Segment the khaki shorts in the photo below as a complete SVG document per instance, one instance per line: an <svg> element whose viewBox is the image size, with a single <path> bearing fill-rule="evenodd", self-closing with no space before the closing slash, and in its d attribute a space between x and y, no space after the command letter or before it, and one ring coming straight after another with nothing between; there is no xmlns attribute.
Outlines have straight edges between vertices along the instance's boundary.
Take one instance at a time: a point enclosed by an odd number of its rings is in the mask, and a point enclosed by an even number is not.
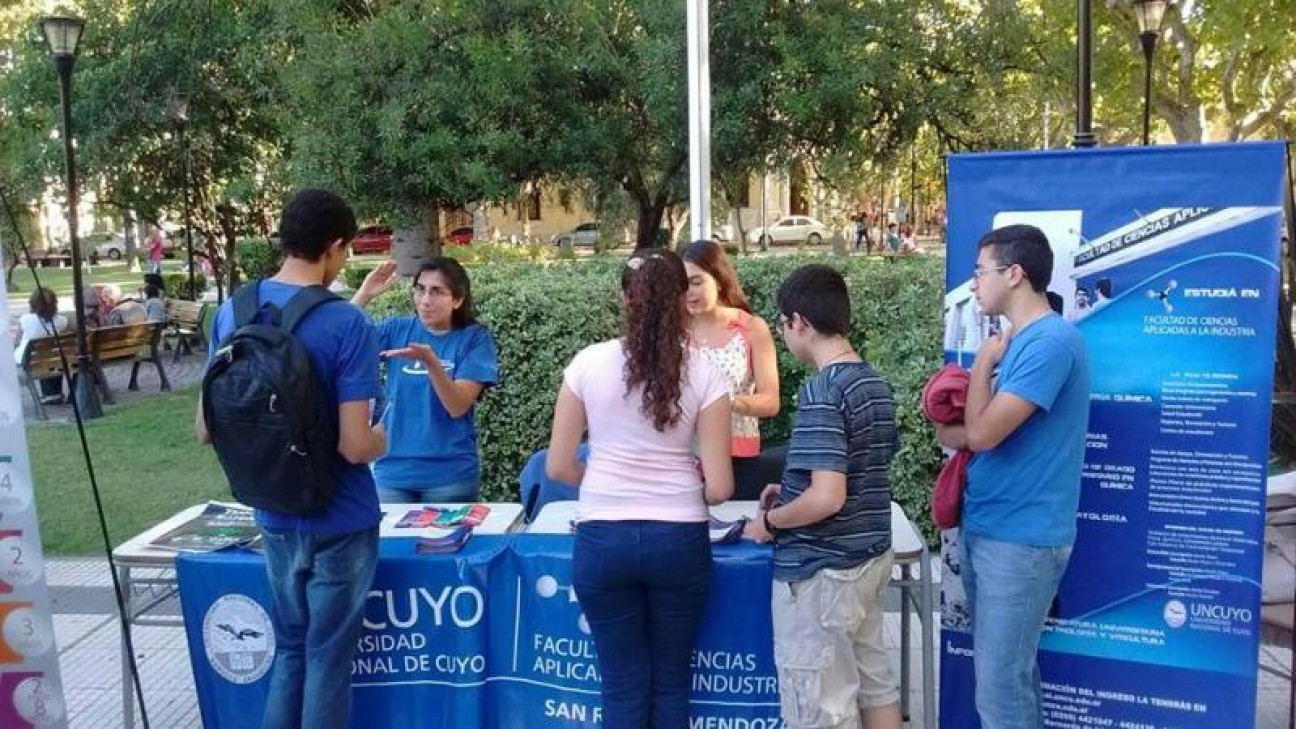
<svg viewBox="0 0 1296 729"><path fill-rule="evenodd" d="M882 591L888 586L894 556L890 551L866 564L847 570L821 570L809 579L795 583L773 582L772 607L776 665L778 670L782 716L789 729L852 729L859 726L859 709L879 707L899 701L899 691L883 639Z"/></svg>

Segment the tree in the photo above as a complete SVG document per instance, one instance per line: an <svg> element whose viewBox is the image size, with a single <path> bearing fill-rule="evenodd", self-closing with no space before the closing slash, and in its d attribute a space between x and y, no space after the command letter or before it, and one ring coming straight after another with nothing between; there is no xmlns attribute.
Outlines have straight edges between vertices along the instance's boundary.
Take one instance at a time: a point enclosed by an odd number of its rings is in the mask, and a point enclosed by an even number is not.
<svg viewBox="0 0 1296 729"><path fill-rule="evenodd" d="M1296 118L1296 27L1274 19L1296 16L1294 0L1257 0L1251 3L1222 0L1183 0L1172 5L1166 14L1155 60L1152 105L1154 125L1163 124L1177 143L1283 137ZM978 85L984 109L994 113L1012 109L1026 140L1019 147L1042 144L1042 128L1048 127L1051 147L1069 143L1075 104L1075 3L1071 0L1019 0L1007 2L984 1L985 8L996 8L1008 33L1025 51L1029 64L1008 74L1003 84ZM1140 138L1144 64L1131 0L1108 0L1094 6L1094 129L1101 143L1109 145L1134 144ZM1051 112L1041 125L1046 102Z"/></svg>
<svg viewBox="0 0 1296 729"><path fill-rule="evenodd" d="M545 137L553 127L550 78L560 75L566 55L547 47L564 39L562 5L534 0L449 0L433 6L409 0L362 6L305 0L287 10L304 27L287 73L292 115L292 176L297 182L333 186L355 202L363 215L391 218L404 230L397 234L398 257L408 260L438 245L438 212L479 202L515 200L524 183L545 177L557 156Z"/></svg>
<svg viewBox="0 0 1296 729"><path fill-rule="evenodd" d="M230 208L230 192L251 180L272 182L277 178L270 170L279 146L278 71L282 45L269 0L215 0L205 3L171 0L143 3L126 0L94 0L81 6L87 22L73 81L73 108L79 168L85 189L97 190L99 204L150 222L179 218L183 200L183 167L176 123L168 114L168 102L176 92L187 94L194 227L209 243L204 254L227 274L232 272L234 236L243 224L221 218ZM35 190L60 177L61 147L49 134L58 122L57 83L47 53L32 28L17 46L13 67L2 81L10 120L4 136L24 152L8 157L21 181Z"/></svg>

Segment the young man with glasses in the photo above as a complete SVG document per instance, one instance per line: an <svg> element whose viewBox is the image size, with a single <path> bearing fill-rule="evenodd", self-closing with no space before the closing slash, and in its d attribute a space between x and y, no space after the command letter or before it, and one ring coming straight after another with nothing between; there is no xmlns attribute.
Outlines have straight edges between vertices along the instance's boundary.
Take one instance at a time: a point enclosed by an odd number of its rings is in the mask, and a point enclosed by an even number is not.
<svg viewBox="0 0 1296 729"><path fill-rule="evenodd" d="M771 602L782 715L788 729L900 729L899 691L882 637L882 595L892 569L889 467L899 445L892 389L849 342L850 304L846 283L838 272L824 265L809 265L792 272L778 291L779 329L786 346L798 360L815 366L817 373L802 385L782 484L770 485L762 495L762 513L749 523L748 535L758 541L774 541L774 582Z"/></svg>
<svg viewBox="0 0 1296 729"><path fill-rule="evenodd" d="M1053 269L1053 255L1045 235L1034 226L1013 225L987 233L980 241L972 288L985 315L1006 317L1011 325L1010 334L991 336L983 342L972 366L964 426L937 426L937 438L948 448L968 448L976 454L968 471L962 518L962 576L973 618L976 705L983 729L1038 729L1043 726L1037 652L1039 639L1074 542L1089 405L1089 367L1084 342L1077 330L1051 308L1046 293Z"/></svg>

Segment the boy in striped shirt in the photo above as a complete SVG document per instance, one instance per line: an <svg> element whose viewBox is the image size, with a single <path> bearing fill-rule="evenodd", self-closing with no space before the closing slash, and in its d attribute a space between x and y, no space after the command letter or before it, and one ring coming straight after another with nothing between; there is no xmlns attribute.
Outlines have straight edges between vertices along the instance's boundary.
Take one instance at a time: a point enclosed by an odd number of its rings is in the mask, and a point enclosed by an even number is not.
<svg viewBox="0 0 1296 729"><path fill-rule="evenodd" d="M889 468L899 444L892 389L855 350L847 338L850 326L850 302L844 278L830 266L810 265L794 271L778 291L779 329L786 346L800 361L814 365L818 372L803 384L782 483L769 485L761 496L762 512L749 526L749 537L774 543L773 625L783 721L791 729L900 729L899 692L883 642L881 597L892 571Z"/></svg>

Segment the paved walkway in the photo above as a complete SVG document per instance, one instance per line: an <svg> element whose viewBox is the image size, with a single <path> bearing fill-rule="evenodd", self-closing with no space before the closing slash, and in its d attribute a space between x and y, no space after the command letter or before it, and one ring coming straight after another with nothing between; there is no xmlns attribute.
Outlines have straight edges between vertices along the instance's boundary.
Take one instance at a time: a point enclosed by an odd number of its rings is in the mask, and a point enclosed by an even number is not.
<svg viewBox="0 0 1296 729"><path fill-rule="evenodd" d="M132 365L127 362L106 365L104 371L115 405L105 405L105 411L110 413L113 408L133 403L162 394L156 368L150 363L141 364L137 382L139 390L127 390ZM173 391L196 385L201 381L205 367L205 352L183 355L176 362L172 362L173 352L162 352L162 363ZM45 408L50 422L55 423L71 422L73 415L71 404L47 404ZM21 393L24 419L29 424L40 422L29 394L24 387ZM69 357L75 357L75 342L70 342Z"/></svg>

